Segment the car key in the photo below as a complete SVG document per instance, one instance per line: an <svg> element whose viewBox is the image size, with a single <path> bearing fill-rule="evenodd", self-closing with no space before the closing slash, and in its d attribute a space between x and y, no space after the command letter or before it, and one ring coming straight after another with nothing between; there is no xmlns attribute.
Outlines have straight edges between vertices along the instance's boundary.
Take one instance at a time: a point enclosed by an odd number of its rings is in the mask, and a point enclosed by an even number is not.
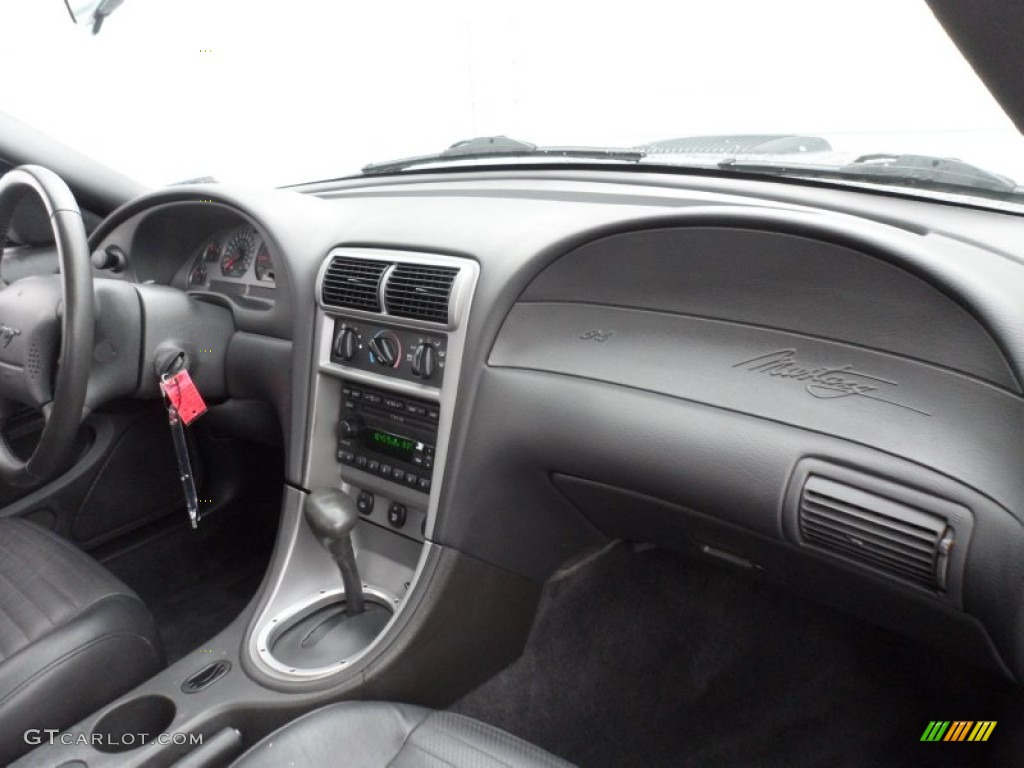
<svg viewBox="0 0 1024 768"><path fill-rule="evenodd" d="M198 507L198 498L185 435L184 428L205 411L206 406L187 370L182 370L172 376L166 373L161 376L160 387L164 395L167 406L169 422L179 473L183 488L189 520L192 528L197 529L200 518Z"/></svg>

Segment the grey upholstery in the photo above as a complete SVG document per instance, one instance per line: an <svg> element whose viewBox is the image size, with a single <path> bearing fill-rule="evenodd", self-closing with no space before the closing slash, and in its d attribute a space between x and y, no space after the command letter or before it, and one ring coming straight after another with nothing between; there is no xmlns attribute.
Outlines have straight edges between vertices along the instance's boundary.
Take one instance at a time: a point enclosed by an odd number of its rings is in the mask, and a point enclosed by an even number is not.
<svg viewBox="0 0 1024 768"><path fill-rule="evenodd" d="M0 764L6 764L28 749L23 736L26 729L66 728L157 672L163 665L163 656L152 618L138 597L106 570L67 541L35 525L19 519L0 518Z"/></svg>
<svg viewBox="0 0 1024 768"><path fill-rule="evenodd" d="M317 710L287 725L264 739L232 765L238 768L277 768L290 765L318 768L337 766L358 768L572 768L570 764L506 732L461 715L409 705L378 702L345 702Z"/></svg>

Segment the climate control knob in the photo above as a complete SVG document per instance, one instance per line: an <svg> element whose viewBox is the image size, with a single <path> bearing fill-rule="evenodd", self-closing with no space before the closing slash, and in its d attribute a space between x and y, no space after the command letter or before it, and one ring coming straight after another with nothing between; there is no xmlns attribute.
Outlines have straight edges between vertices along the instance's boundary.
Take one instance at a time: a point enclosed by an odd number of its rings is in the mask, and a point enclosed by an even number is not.
<svg viewBox="0 0 1024 768"><path fill-rule="evenodd" d="M423 379L429 379L433 376L437 369L438 357L436 348L431 344L427 342L422 342L414 349L411 367L411 371L414 376Z"/></svg>
<svg viewBox="0 0 1024 768"><path fill-rule="evenodd" d="M401 353L401 345L397 338L392 334L384 332L373 337L369 343L369 348L375 363L385 367L395 367L399 360Z"/></svg>
<svg viewBox="0 0 1024 768"><path fill-rule="evenodd" d="M336 334L334 341L333 350L336 357L345 362L351 361L354 357L357 349L358 341L356 330L348 326L342 326Z"/></svg>

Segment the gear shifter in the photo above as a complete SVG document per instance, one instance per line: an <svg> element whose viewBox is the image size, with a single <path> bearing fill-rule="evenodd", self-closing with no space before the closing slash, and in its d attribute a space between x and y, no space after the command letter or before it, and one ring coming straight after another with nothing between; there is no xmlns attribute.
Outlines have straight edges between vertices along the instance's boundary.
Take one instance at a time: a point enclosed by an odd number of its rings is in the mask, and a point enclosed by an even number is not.
<svg viewBox="0 0 1024 768"><path fill-rule="evenodd" d="M354 500L339 490L330 487L313 490L307 501L304 510L306 522L316 537L332 556L340 570L345 591L346 612L350 617L364 612L364 598L362 584L358 571L350 533L360 518Z"/></svg>

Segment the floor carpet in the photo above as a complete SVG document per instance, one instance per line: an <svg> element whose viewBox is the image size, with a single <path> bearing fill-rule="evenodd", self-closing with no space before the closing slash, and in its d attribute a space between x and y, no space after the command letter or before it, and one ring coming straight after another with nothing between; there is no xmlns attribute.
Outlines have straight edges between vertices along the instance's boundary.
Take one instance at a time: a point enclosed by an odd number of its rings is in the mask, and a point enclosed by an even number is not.
<svg viewBox="0 0 1024 768"><path fill-rule="evenodd" d="M548 584L523 657L453 706L455 710L507 730L586 768L630 766L689 768L851 768L985 765L990 744L920 743L927 722L940 718L996 719L1009 687L958 659L728 571L681 558L663 550L617 546Z"/></svg>

